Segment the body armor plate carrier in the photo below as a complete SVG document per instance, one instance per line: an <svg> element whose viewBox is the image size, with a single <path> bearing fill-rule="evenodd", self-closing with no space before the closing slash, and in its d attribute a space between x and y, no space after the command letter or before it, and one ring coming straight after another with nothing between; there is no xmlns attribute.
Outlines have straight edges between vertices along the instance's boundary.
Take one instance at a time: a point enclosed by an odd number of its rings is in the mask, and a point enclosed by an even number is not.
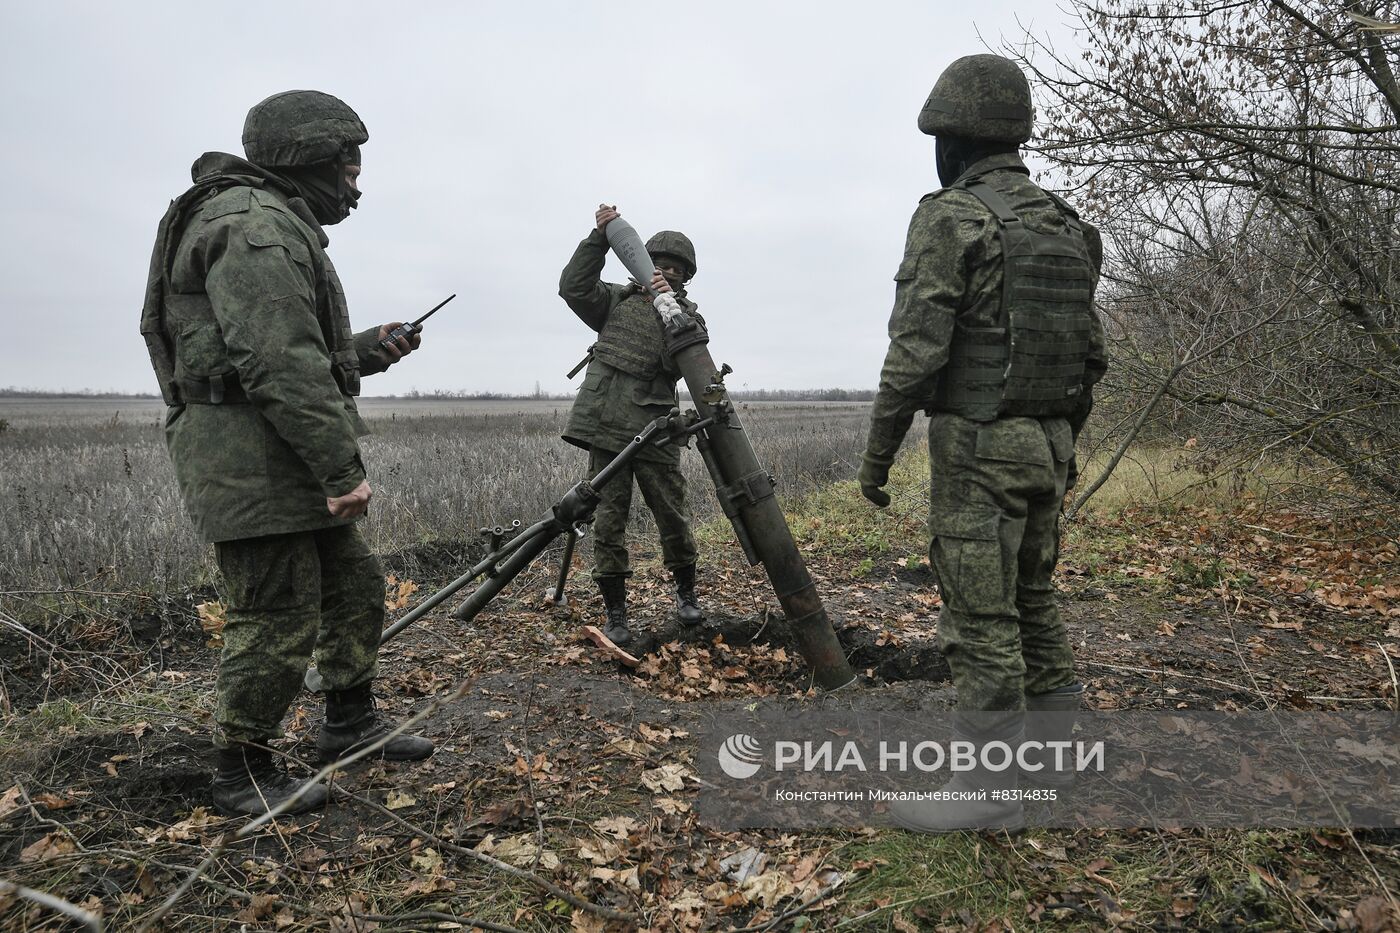
<svg viewBox="0 0 1400 933"><path fill-rule="evenodd" d="M611 310L591 351L595 358L617 369L644 380L651 380L663 374L676 381L679 377L666 350L664 328L659 314L645 294L638 292L627 297ZM683 308L690 310L696 306L687 300L678 298Z"/></svg>
<svg viewBox="0 0 1400 933"><path fill-rule="evenodd" d="M1090 342L1093 288L1092 269L1081 227L1069 206L1051 196L1069 226L1065 233L1047 234L1029 230L999 192L978 178L963 188L980 200L997 217L1004 267L997 328L955 327L948 363L941 379L934 410L954 413L976 421L991 421L999 417L1022 416L1034 417L1065 416L1073 412L1080 394Z"/></svg>

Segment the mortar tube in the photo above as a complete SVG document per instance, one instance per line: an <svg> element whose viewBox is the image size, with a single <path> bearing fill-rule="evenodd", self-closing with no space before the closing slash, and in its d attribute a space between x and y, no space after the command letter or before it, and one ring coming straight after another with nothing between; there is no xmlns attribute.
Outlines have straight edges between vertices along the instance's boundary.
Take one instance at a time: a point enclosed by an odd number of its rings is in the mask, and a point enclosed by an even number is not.
<svg viewBox="0 0 1400 933"><path fill-rule="evenodd" d="M751 566L759 563L760 559L756 552L741 518L733 504L721 491L727 485L712 455L706 433L702 431L696 437L698 451L714 485L721 509L729 521L748 562Z"/></svg>
<svg viewBox="0 0 1400 933"><path fill-rule="evenodd" d="M811 669L816 683L826 691L837 690L856 679L789 529L767 472L762 468L723 386L715 377L718 370L708 350L708 333L688 317L667 327L667 346L688 388L700 418L717 417L721 423L707 431L709 461L715 463L712 472L722 504L728 496L740 523L746 528L753 550L762 564L792 629L798 651ZM706 402L707 393L715 400Z"/></svg>

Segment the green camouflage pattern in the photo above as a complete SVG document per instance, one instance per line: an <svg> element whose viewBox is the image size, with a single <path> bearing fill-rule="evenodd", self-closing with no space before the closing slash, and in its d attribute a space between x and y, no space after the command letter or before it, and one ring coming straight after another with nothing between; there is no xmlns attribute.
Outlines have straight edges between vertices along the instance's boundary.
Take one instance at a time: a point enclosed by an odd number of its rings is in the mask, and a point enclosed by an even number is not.
<svg viewBox="0 0 1400 933"><path fill-rule="evenodd" d="M647 382L662 374L666 376L660 397L671 397L678 379L665 348L664 326L650 299L642 293L633 293L612 308L593 348L594 360Z"/></svg>
<svg viewBox="0 0 1400 933"><path fill-rule="evenodd" d="M382 371L387 363L377 348L377 328L352 335L343 291L324 247L326 235L299 203L274 186L256 187L236 182L258 170L235 156L210 152L195 164L194 176L230 175L230 186L209 197L170 238L170 255L151 264L153 277L161 265L169 269L168 282L148 285L148 294L163 294L165 336L172 351L176 382L194 392L214 378L239 388L242 396L222 404L176 404L169 409L164 431L185 505L202 540L214 542L330 527L353 521L330 516L324 499L349 493L366 477L356 438L367 432L351 393L358 391L359 374Z"/></svg>
<svg viewBox="0 0 1400 933"><path fill-rule="evenodd" d="M262 742L281 735L281 720L301 686L312 656L328 690L347 690L376 677L379 642L385 616L383 569L355 525L313 531L220 542L215 548L226 612L216 691L216 743L224 747L237 742Z"/></svg>
<svg viewBox="0 0 1400 933"><path fill-rule="evenodd" d="M633 286L602 282L600 276L607 259L608 245L603 233L595 229L581 242L561 275L559 294L575 314L599 335L583 382L576 397L562 438L583 449L621 450L651 421L680 404L676 387L680 376L665 349L661 320L650 301ZM637 460L679 465L679 450L672 445L644 448ZM703 323L703 319L682 291L676 293L682 306Z"/></svg>
<svg viewBox="0 0 1400 933"><path fill-rule="evenodd" d="M957 332L998 326L1004 261L995 216L978 198L954 187L924 198L914 213L896 280L895 304L889 323L890 342L872 411L865 459L874 466L893 460L918 409L934 412L929 428L931 557L944 601L938 636L952 668L960 710L1023 710L1024 694L1050 691L1073 681L1072 654L1054 603L1050 579L1057 558L1059 509L1070 478L1074 438L1088 408L1072 417L1003 417L983 424L937 409L936 398ZM993 154L970 167L964 178L983 176L994 186L1030 229L1045 233L1063 232L1067 221L1055 202L1032 182L1019 155ZM1091 405L1091 389L1107 368L1103 328L1094 314L1081 398ZM1082 224L1095 280L1103 253L1097 230Z"/></svg>
<svg viewBox="0 0 1400 933"><path fill-rule="evenodd" d="M602 488L593 526L594 577L630 576L630 562L625 535L632 498L634 480L656 522L665 566L672 570L697 563L697 553L692 531L685 478L678 468L671 464L635 459L629 467ZM617 452L592 447L589 459L590 476L617 457Z"/></svg>
<svg viewBox="0 0 1400 933"><path fill-rule="evenodd" d="M947 67L938 79L919 115L917 128L925 134L1021 144L1032 136L1034 111L1029 84L1024 74L1014 62L998 55L978 54L960 58Z"/></svg>
<svg viewBox="0 0 1400 933"><path fill-rule="evenodd" d="M942 412L931 419L929 431L931 486L929 527L932 539L930 555L944 605L938 620L938 641L952 671L959 710L1023 710L1025 693L1040 694L1074 682L1073 653L1056 606L1051 577L1058 558L1058 521L1074 444L1066 419L1013 417L983 423Z"/></svg>
<svg viewBox="0 0 1400 933"><path fill-rule="evenodd" d="M354 110L333 95L311 90L291 90L272 95L252 107L246 117L242 135L242 141L248 161L263 166L285 166L308 165L333 160L346 145L363 145L368 139L367 129Z"/></svg>
<svg viewBox="0 0 1400 933"><path fill-rule="evenodd" d="M1077 214L1061 203L1065 222L1060 231L1046 234L1027 227L994 186L996 179L1007 173L991 173L955 187L976 197L997 216L1003 272L998 323L994 329L971 328L957 320L947 365L940 378L936 408L983 422L1001 416L1066 416L1079 408L1078 395L1084 391L1085 362L1095 322L1093 308L1094 274Z"/></svg>
<svg viewBox="0 0 1400 933"><path fill-rule="evenodd" d="M649 255L654 259L659 255L669 255L682 259L690 266L689 276L693 277L698 271L695 249L692 242L685 234L675 231L662 231L655 234L646 242L645 247Z"/></svg>
<svg viewBox="0 0 1400 933"><path fill-rule="evenodd" d="M904 256L897 271L894 306L888 326L889 344L872 410L867 450L877 458L894 458L917 410L934 410L955 330L991 329L999 326L1003 262L996 218L978 198L954 187L925 196L912 216ZM1054 201L1032 182L1024 163L1016 154L997 154L971 165L965 177L983 176L995 186L1028 227L1045 232L1065 231L1067 221ZM1091 387L1100 380L1107 367L1104 333L1096 313L1091 311L1092 321L1084 378L1085 390L1079 397L1085 410L1069 417L1077 431L1093 401ZM1102 242L1094 226L1081 222L1096 282L1102 258Z"/></svg>

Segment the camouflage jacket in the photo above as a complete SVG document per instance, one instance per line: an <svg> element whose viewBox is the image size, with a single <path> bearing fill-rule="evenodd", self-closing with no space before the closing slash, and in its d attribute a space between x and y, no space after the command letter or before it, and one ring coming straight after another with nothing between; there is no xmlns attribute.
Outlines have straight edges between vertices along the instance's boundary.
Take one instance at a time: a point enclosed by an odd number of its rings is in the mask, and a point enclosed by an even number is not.
<svg viewBox="0 0 1400 933"><path fill-rule="evenodd" d="M932 408L957 321L969 327L995 327L999 317L1003 266L997 219L979 199L963 190L946 188L925 197L912 216L904 256L896 275L895 303L888 327L890 341L872 411L867 453L879 459L894 458L917 410ZM997 154L973 164L959 181L980 175L999 192L1029 227L1047 232L1063 231L1066 222L1051 198L1030 180L1028 170L1017 154ZM1081 409L1068 419L1076 435L1092 404L1091 388L1107 369L1103 329L1095 314L1086 364ZM1102 260L1102 242L1096 229L1081 220L1096 279Z"/></svg>
<svg viewBox="0 0 1400 933"><path fill-rule="evenodd" d="M580 244L561 274L559 293L573 312L599 336L591 351L587 373L573 404L563 438L578 447L620 451L651 421L679 405L676 387L680 375L665 350L661 318L647 297L636 286L601 282L609 245L603 233L595 228ZM669 445L661 448L648 447L639 455L639 459L679 463L679 449ZM676 296L687 312L704 322L682 290Z"/></svg>
<svg viewBox="0 0 1400 933"><path fill-rule="evenodd" d="M163 323L182 394L168 410L164 432L185 506L203 540L214 542L317 529L351 522L328 514L325 498L347 494L366 478L357 439L367 431L354 403L359 373L381 372L387 364L376 348L377 328L351 335L340 283L324 247L329 240L309 212L268 174L232 155L210 152L196 162L192 174L207 187L210 177L228 177L228 185L215 184L202 200L177 199L162 226L147 292L163 303ZM218 383L221 403L211 404L211 381Z"/></svg>

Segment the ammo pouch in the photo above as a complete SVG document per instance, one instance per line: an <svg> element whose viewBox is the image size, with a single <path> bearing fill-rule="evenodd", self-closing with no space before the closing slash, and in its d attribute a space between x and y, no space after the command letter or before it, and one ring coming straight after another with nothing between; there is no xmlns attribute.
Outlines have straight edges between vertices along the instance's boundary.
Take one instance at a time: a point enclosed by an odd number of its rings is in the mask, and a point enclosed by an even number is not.
<svg viewBox="0 0 1400 933"><path fill-rule="evenodd" d="M609 314L592 349L594 358L616 369L648 382L656 377L664 365L665 344L660 316L647 298L639 294L633 294L616 305Z"/></svg>
<svg viewBox="0 0 1400 933"><path fill-rule="evenodd" d="M935 409L955 413L972 420L989 421L1002 416L1050 417L1071 415L1078 407L1091 336L1093 287L1090 261L1078 221L1063 203L1055 202L1070 229L1064 234L1044 234L1028 229L998 191L978 178L964 187L997 216L1004 268L997 328L972 328L956 325L948 362L941 381Z"/></svg>

